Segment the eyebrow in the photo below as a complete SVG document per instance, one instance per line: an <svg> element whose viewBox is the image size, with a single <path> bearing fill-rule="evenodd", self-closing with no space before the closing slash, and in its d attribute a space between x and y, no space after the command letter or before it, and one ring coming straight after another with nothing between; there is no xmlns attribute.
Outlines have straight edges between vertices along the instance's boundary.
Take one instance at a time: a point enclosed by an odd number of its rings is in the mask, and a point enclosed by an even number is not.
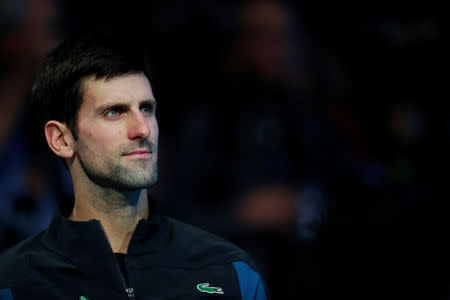
<svg viewBox="0 0 450 300"><path fill-rule="evenodd" d="M114 107L120 107L125 108L130 106L131 105L127 102L121 102L120 100L118 101L112 101L108 103L102 105L96 108L95 111L96 112L100 114L104 113L107 110ZM139 102L139 106L146 104L150 104L154 106L156 106L157 102L154 98L152 98L148 99L142 100Z"/></svg>

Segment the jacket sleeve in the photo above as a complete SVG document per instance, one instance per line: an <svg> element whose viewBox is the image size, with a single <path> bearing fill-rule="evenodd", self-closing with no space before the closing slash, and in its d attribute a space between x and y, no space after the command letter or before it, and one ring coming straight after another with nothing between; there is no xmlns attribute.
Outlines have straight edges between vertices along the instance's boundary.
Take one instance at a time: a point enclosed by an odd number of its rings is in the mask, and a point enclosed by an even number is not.
<svg viewBox="0 0 450 300"><path fill-rule="evenodd" d="M242 300L266 300L267 298L266 293L262 279L258 273L250 267L247 263L240 261L232 263L237 273L241 292Z"/></svg>

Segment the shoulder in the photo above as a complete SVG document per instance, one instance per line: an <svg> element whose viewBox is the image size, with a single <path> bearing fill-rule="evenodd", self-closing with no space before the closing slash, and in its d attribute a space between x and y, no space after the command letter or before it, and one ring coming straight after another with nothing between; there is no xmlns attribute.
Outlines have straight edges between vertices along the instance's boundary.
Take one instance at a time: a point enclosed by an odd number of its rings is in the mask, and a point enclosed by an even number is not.
<svg viewBox="0 0 450 300"><path fill-rule="evenodd" d="M172 236L171 243L168 253L171 257L172 262L182 267L193 268L201 268L216 265L228 265L229 268L233 269L239 283L242 299L248 299L263 300L268 299L267 291L265 282L257 265L251 256L247 251L217 235L196 227L171 218L164 217L169 227L169 231Z"/></svg>
<svg viewBox="0 0 450 300"><path fill-rule="evenodd" d="M171 245L168 247L175 251L180 251L183 258L189 261L193 260L201 264L221 264L232 263L238 261L244 261L250 265L254 265L253 261L250 255L243 249L229 241L217 235L197 227L169 217L164 217L168 225L171 238Z"/></svg>
<svg viewBox="0 0 450 300"><path fill-rule="evenodd" d="M16 285L20 282L26 281L31 275L31 269L28 262L31 255L42 251L44 247L41 241L44 232L32 236L7 249L0 253L0 290Z"/></svg>

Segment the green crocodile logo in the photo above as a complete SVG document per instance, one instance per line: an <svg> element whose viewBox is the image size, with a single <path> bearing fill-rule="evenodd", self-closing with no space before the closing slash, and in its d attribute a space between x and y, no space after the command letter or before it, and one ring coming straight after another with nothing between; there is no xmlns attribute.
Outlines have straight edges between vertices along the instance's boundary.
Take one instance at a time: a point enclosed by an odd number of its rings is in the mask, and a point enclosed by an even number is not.
<svg viewBox="0 0 450 300"><path fill-rule="evenodd" d="M202 292L210 293L210 294L214 293L219 294L223 294L223 292L222 288L218 287L211 287L210 288L209 283L201 283L197 285L197 289Z"/></svg>

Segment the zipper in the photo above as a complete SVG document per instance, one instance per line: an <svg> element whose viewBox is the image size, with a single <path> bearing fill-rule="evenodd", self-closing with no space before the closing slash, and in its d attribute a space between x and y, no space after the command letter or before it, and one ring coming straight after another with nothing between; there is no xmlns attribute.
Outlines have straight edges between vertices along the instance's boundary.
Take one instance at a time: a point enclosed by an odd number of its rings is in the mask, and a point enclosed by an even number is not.
<svg viewBox="0 0 450 300"><path fill-rule="evenodd" d="M132 235L129 242L128 241L127 249L127 253L135 235L134 234L135 231L139 222L134 226L133 232L132 230ZM126 291L127 293L129 298L134 298L134 289L132 288L127 288ZM128 275L128 280L131 286L130 279L130 274L127 269ZM125 268L128 269L126 268L127 264L127 254L125 257ZM125 283L123 276L124 275L120 272L121 277L124 283ZM106 237L106 232L105 235Z"/></svg>
<svg viewBox="0 0 450 300"><path fill-rule="evenodd" d="M134 299L135 295L134 294L134 289L132 288L128 288L126 285L124 277L120 269L119 263L118 262L114 255L111 244L108 238L105 230L101 222L97 221L99 223L104 234L105 240L109 247L112 258L113 264L115 265L117 273L118 273L122 284L122 286L129 299ZM125 264L126 262L126 256L125 258Z"/></svg>
<svg viewBox="0 0 450 300"><path fill-rule="evenodd" d="M128 243L127 248L127 253L128 251L128 250L132 242L135 235L135 233L134 235L136 229L139 222L134 226L132 233L132 235ZM125 269L127 265L127 257L128 257L126 254L125 259ZM134 292L132 288L131 289L133 291L131 291L133 294L133 298L134 296ZM130 278L130 273L128 273L129 275ZM128 279L130 279L129 277ZM129 281L130 283L130 280Z"/></svg>

